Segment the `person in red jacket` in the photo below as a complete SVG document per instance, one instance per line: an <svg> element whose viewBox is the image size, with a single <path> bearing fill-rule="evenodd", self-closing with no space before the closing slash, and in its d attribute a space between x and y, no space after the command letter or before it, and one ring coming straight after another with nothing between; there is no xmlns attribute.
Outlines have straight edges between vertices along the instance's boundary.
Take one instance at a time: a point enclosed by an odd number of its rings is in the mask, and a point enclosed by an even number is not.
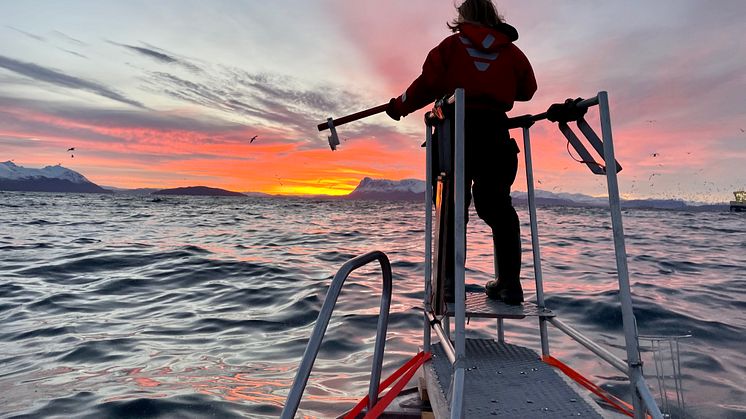
<svg viewBox="0 0 746 419"><path fill-rule="evenodd" d="M520 304L523 300L523 292L520 282L521 248L519 221L510 196L510 188L516 177L519 148L508 132L506 111L511 110L515 101L529 101L535 93L537 86L532 67L523 52L512 43L519 38L516 29L502 20L491 0L467 0L457 7L458 17L448 26L454 33L429 52L421 73L400 97L390 99L386 112L395 121L453 92L457 88L464 88L466 97L465 131L466 215L473 194L477 214L491 227L498 264L498 277L486 284L486 293L492 298L500 299L509 304ZM453 275L451 271L446 284L446 298L453 297Z"/></svg>

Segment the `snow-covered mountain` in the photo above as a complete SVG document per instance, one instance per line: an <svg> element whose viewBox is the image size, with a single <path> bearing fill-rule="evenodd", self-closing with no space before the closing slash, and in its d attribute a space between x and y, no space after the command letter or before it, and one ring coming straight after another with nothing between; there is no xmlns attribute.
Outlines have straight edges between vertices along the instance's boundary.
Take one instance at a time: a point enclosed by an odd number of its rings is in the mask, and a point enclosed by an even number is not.
<svg viewBox="0 0 746 419"><path fill-rule="evenodd" d="M74 183L92 183L79 173L60 165L52 166L47 166L41 169L26 168L15 164L11 161L0 163L0 178L16 180L23 179L44 178L53 178L67 180Z"/></svg>
<svg viewBox="0 0 746 419"><path fill-rule="evenodd" d="M354 191L347 195L347 198L352 199L391 200L414 200L423 199L425 191L425 181L414 179L406 179L397 181L364 177Z"/></svg>
<svg viewBox="0 0 746 419"><path fill-rule="evenodd" d="M47 166L41 169L26 168L9 161L0 163L0 190L17 191L58 192L82 192L105 193L111 192L91 182L81 174L77 172L59 165L53 166Z"/></svg>

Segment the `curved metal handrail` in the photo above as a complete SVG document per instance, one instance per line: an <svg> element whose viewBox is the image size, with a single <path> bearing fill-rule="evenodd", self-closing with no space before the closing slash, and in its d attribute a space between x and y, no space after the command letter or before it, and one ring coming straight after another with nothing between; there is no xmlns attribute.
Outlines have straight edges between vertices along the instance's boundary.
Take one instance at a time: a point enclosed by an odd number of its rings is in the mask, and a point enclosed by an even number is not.
<svg viewBox="0 0 746 419"><path fill-rule="evenodd" d="M380 313L378 323L373 362L369 387L368 408L370 409L377 399L387 329L392 287L392 276L390 263L388 258L382 251L371 251L371 252L355 257L344 264L335 275L328 291L310 339L307 346L281 415L283 419L292 419L296 412L316 358L330 319L343 285L348 276L355 270L376 260L380 262L383 279L383 288Z"/></svg>

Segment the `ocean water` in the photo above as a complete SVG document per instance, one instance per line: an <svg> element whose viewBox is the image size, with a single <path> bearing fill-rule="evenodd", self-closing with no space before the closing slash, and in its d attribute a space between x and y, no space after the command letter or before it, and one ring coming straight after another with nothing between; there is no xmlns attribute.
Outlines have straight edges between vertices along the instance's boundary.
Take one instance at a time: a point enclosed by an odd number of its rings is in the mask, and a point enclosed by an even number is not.
<svg viewBox="0 0 746 419"><path fill-rule="evenodd" d="M392 261L394 288L384 372L386 376L416 352L422 338L423 248L423 204L415 203L268 198L168 197L157 203L148 197L0 192L0 417L275 417L279 414L332 276L346 260L371 250L384 250ZM623 214L639 332L654 335L692 335L680 343L686 417L717 418L746 417L746 218L743 214L629 210ZM624 354L609 215L604 209L545 207L538 210L547 305L564 320L623 358ZM354 273L346 283L307 388L298 415L330 418L342 413L366 393L377 318L381 274L373 266ZM626 397L625 380L618 372L550 326L551 353L615 394ZM473 213L469 227L467 280L475 289L489 279L492 271L491 243L486 226ZM539 349L536 321L506 321L507 341ZM524 244L523 284L529 296L534 290L527 210L519 206ZM494 321L470 321L468 336L494 338ZM654 373L653 362L646 362L645 373Z"/></svg>

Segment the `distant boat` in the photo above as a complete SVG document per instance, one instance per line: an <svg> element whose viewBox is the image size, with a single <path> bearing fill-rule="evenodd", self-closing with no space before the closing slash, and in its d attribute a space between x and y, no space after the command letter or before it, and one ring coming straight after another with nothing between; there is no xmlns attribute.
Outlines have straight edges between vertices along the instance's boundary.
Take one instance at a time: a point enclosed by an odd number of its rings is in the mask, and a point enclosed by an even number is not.
<svg viewBox="0 0 746 419"><path fill-rule="evenodd" d="M730 201L730 212L746 212L746 191L740 190L742 191L737 191L733 192L735 197L735 201Z"/></svg>

